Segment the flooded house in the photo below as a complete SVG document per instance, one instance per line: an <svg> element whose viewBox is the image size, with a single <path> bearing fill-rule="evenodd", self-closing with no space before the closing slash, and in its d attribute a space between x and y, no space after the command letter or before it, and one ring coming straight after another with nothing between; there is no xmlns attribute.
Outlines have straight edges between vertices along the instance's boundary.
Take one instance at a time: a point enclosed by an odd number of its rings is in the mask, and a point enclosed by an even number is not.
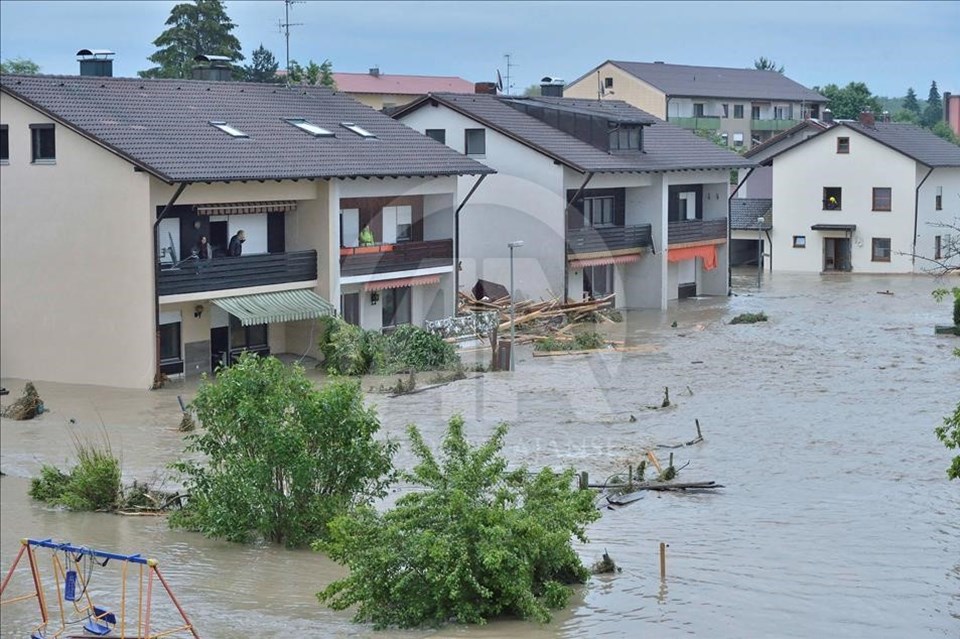
<svg viewBox="0 0 960 639"><path fill-rule="evenodd" d="M311 354L316 347L315 318L332 312L366 328L379 330L454 313L454 212L462 203L458 177L492 173L491 169L342 94L320 87L195 80L169 80L109 77L109 65L91 76L2 76L2 267L0 273L2 376L139 388L149 388L157 373L195 375L229 362L242 352Z"/></svg>

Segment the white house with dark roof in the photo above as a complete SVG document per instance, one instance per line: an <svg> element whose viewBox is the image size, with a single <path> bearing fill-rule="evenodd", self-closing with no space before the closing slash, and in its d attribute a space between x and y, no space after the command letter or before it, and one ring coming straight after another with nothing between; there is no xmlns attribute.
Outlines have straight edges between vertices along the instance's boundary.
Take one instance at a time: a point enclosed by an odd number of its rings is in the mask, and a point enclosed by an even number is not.
<svg viewBox="0 0 960 639"><path fill-rule="evenodd" d="M1 80L0 209L3 232L0 236L0 341L2 377L146 388L158 373L197 375L244 352L315 354L317 316L338 312L349 321L377 330L454 313L454 214L463 203L457 178L489 174L492 170L347 97L321 87L79 76L3 76ZM242 229L246 236L240 256L229 255L231 241Z"/></svg>
<svg viewBox="0 0 960 639"><path fill-rule="evenodd" d="M763 165L772 167L772 216L773 270L816 272L845 271L872 273L908 273L929 269L933 261L957 264L960 257L949 250L957 245L951 231L940 224L960 225L960 148L912 124L876 122L869 112L856 121L843 121L763 159Z"/></svg>
<svg viewBox="0 0 960 639"><path fill-rule="evenodd" d="M467 292L477 279L508 283L510 272L510 242L521 240L526 244L513 253L518 297L579 299L615 294L617 308L666 308L670 300L697 294L724 295L728 292L727 201L730 170L750 166L750 161L621 101L582 100L554 97L523 98L510 96L433 94L394 112L394 118L497 170L482 182L458 218L460 266L459 290Z"/></svg>
<svg viewBox="0 0 960 639"><path fill-rule="evenodd" d="M775 71L672 64L607 60L567 85L562 92L566 97L621 100L686 129L714 132L732 147L748 149L793 126L800 120L820 117L820 112L827 102L826 98Z"/></svg>

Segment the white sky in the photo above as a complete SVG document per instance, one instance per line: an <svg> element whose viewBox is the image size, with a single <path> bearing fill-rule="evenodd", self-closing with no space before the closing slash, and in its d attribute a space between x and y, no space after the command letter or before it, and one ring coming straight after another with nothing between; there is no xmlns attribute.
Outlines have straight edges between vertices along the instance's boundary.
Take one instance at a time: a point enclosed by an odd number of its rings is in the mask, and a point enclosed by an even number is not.
<svg viewBox="0 0 960 639"><path fill-rule="evenodd" d="M505 53L512 53L512 83L518 91L547 75L573 80L606 59L615 59L748 68L761 55L785 66L787 76L807 86L863 80L876 95L901 96L909 85L924 99L933 79L943 91L960 92L960 2L333 2L309 1L293 4L290 21L304 24L292 29L291 57L300 61L331 59L336 71L364 72L373 65L387 73L461 76L471 81L495 80L497 68L506 76ZM81 48L106 48L116 51L115 75L131 76L150 65L146 58L155 50L151 43L162 30L174 1L92 1L0 0L0 58L29 57L40 64L43 73L77 74L76 51ZM225 4L247 57L262 42L284 66L284 42L277 25L283 15L283 0L230 0Z"/></svg>

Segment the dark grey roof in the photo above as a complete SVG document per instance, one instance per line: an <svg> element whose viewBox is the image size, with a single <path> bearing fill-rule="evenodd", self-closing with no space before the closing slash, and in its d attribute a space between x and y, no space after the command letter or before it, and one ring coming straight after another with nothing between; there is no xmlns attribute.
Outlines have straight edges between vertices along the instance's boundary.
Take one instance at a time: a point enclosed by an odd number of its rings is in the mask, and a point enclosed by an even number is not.
<svg viewBox="0 0 960 639"><path fill-rule="evenodd" d="M356 177L425 176L493 173L489 168L344 95L319 86L288 87L271 84L67 76L8 76L0 78L3 90L169 182ZM285 122L282 118L303 118L334 133L334 137L314 137ZM224 121L250 136L235 138L213 127L209 121ZM342 122L353 122L377 136L365 139L341 126Z"/></svg>
<svg viewBox="0 0 960 639"><path fill-rule="evenodd" d="M730 202L730 225L732 230L757 230L757 221L759 217L764 216L764 223L760 226L764 230L772 230L772 199L766 198L733 198Z"/></svg>
<svg viewBox="0 0 960 639"><path fill-rule="evenodd" d="M814 135L825 129L830 128L834 124L814 119L806 119L781 132L746 152L744 156L762 164L768 159Z"/></svg>
<svg viewBox="0 0 960 639"><path fill-rule="evenodd" d="M639 124L644 125L656 123L659 119L623 101L615 100L607 100L601 101L584 99L542 96L533 96L529 97L520 97L502 98L506 101L517 102L523 101L541 103L563 111L582 113L588 115L596 115L621 124Z"/></svg>
<svg viewBox="0 0 960 639"><path fill-rule="evenodd" d="M673 96L779 100L818 103L828 102L825 97L777 72L746 69L621 61L610 60L611 64L661 90L668 96Z"/></svg>
<svg viewBox="0 0 960 639"><path fill-rule="evenodd" d="M960 167L960 147L937 136L928 130L913 124L907 123L878 122L872 127L862 125L858 122L844 122L843 125L859 132L930 167Z"/></svg>
<svg viewBox="0 0 960 639"><path fill-rule="evenodd" d="M576 170L583 172L651 172L677 170L735 168L755 166L753 162L679 127L661 120L645 112L620 101L605 101L602 107L594 103L591 108L586 106L587 100L574 100L563 98L548 100L539 97L532 100L553 104L557 100L576 108L589 108L615 111L621 116L655 123L643 128L643 141L645 152L623 152L613 153L600 149L518 110L505 103L519 98L479 94L431 94L400 109L393 115L398 118L435 100Z"/></svg>

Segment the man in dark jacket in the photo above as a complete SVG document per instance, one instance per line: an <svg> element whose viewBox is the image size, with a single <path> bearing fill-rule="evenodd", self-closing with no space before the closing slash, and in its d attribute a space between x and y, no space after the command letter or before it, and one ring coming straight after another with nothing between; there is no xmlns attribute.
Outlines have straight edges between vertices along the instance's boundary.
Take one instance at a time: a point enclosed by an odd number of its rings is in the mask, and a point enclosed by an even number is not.
<svg viewBox="0 0 960 639"><path fill-rule="evenodd" d="M239 257L242 253L242 243L245 242L245 234L243 230L239 230L231 239L229 243L228 252L228 256Z"/></svg>

